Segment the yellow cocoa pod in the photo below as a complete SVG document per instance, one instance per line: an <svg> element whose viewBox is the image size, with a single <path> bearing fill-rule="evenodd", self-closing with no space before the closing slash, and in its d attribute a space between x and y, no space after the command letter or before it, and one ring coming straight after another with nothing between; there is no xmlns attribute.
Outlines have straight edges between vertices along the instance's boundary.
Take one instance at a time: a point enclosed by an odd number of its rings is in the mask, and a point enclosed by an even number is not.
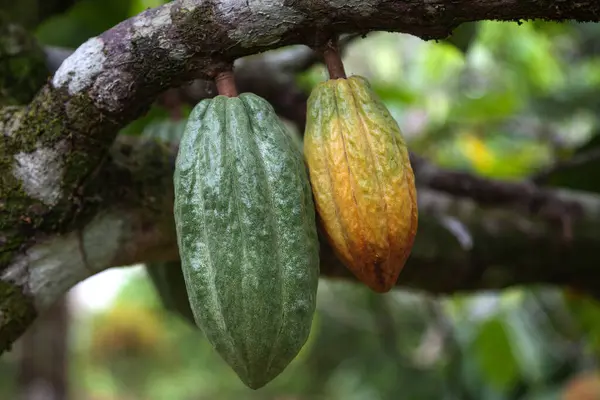
<svg viewBox="0 0 600 400"><path fill-rule="evenodd" d="M412 248L417 229L418 214L415 183L407 148L398 125L385 106L378 98L365 78L358 76L348 78L332 79L316 85L309 98L307 108L307 121L304 142L304 151L321 226L336 254L351 272L373 290L381 293L389 291L395 284Z"/></svg>

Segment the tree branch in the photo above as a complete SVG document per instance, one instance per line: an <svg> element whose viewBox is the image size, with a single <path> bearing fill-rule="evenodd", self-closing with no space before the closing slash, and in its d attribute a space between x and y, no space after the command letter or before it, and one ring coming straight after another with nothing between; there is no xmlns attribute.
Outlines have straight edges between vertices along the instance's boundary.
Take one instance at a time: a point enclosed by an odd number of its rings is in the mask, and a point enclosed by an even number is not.
<svg viewBox="0 0 600 400"><path fill-rule="evenodd" d="M578 213L572 214L573 236L569 241L545 218L531 214L527 207L514 207L519 201L501 207L485 208L468 199L460 199L424 186L444 177L447 171L428 172L430 180L423 182L422 163L415 165L418 186L420 214L419 228L413 252L398 282L401 286L441 294L484 289L498 289L516 285L535 284L554 284L571 286L599 297L600 293L596 283L597 267L600 263L600 197L572 192L546 191L544 196L562 204L564 210L576 209ZM25 288L31 303L24 302L20 292L0 293L4 316L0 321L0 350L17 338L38 312L45 310L72 286L94 274L111 267L140 263L178 260L178 255L172 210L173 195L172 178L176 149L151 141L122 137L115 144L103 167L95 176L82 195L83 207L95 216L80 228L61 235L35 235L35 244L12 261L0 276L0 287L14 285ZM460 187L465 179L476 193L501 189L505 192L521 190L520 184L488 180L462 175L454 183ZM322 275L332 277L353 278L334 255L326 242L322 241L321 262ZM27 317L13 318L14 311Z"/></svg>
<svg viewBox="0 0 600 400"><path fill-rule="evenodd" d="M571 201L570 196L564 196L560 190L556 189L552 190L543 188L529 181L511 182L492 180L472 175L466 172L441 169L415 153L411 153L410 158L420 184L451 195L470 199L482 206L494 206L516 208L531 215L542 217L548 221L562 223L573 218L581 217L584 210L578 201Z"/></svg>
<svg viewBox="0 0 600 400"><path fill-rule="evenodd" d="M295 74L305 71L321 60L321 55L310 48L302 45L297 45L278 50L238 59L234 62L234 70L237 88L242 92L250 92L255 93L264 98L273 105L277 114L291 121L302 134L305 125L307 93L299 88L295 79ZM213 81L198 79L190 83L163 93L163 98L168 94L168 102L188 103L193 106L203 99L213 97L217 92ZM74 52L68 49L46 46L45 50L48 69L53 73L57 71L60 66ZM340 39L340 48L343 52L352 41L359 37L356 35L346 35Z"/></svg>

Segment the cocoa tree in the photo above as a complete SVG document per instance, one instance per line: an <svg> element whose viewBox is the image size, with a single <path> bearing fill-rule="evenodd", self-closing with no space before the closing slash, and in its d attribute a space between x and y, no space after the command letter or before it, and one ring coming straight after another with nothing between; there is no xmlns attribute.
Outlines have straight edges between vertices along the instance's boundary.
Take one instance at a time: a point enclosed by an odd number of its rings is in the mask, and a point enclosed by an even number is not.
<svg viewBox="0 0 600 400"><path fill-rule="evenodd" d="M177 0L142 13L85 42L72 53L40 46L10 18L2 17L0 52L0 291L0 351L6 350L34 320L75 284L109 267L178 259L172 212L173 206L172 172L177 149L117 133L127 124L143 115L155 101L184 101L192 103L215 94L213 88L202 80L211 80L220 69L237 59L235 73L241 91L253 91L271 102L279 114L304 127L306 95L294 83L292 75L321 60L311 49L326 37L341 34L364 35L372 31L392 31L410 34L426 40L446 39L461 24L483 20L517 21L525 19L600 21L600 4L596 1L507 0L365 1L283 1ZM439 294L538 283L568 286L600 297L595 273L600 262L599 244L600 196L590 193L546 188L532 181L509 183L442 169L413 153L412 158L419 192L420 226L413 253L397 284ZM321 253L323 275L351 278L323 241ZM245 57L289 45L298 45L281 52ZM28 68L16 68L16 60L27 60Z"/></svg>

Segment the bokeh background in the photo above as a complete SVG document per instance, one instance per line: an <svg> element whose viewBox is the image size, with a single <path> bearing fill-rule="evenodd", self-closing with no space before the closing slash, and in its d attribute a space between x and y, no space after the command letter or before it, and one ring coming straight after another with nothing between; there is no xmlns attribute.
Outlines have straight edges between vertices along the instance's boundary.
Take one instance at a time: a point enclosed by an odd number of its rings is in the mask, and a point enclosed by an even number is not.
<svg viewBox="0 0 600 400"><path fill-rule="evenodd" d="M35 387L35 376L53 371L51 380L70 393L72 399L91 400L309 399L338 400L437 399L509 400L600 399L600 383L595 373L600 355L600 309L597 302L569 290L547 287L514 288L500 292L462 293L441 298L402 290L379 296L357 284L338 280L321 279L317 312L310 340L288 370L259 392L247 389L209 346L200 331L162 307L143 266L130 266L104 272L77 286L0 359L0 399L13 399L33 393L52 393L52 388ZM516 23L480 22L461 26L450 40L426 42L404 34L376 33L352 41L344 55L347 73L365 75L398 121L412 150L443 166L503 180L521 180L564 158L599 146L600 108L600 24L528 22ZM32 26L41 44L73 48L130 16L163 2L143 0L83 0L38 24L39 11L30 0L7 5L24 24ZM600 192L600 181L589 177L600 172L600 166L592 163L577 172L553 177L555 185ZM123 133L133 134L164 125L169 114L156 106L146 117L126 128ZM319 64L296 78L306 91L327 76Z"/></svg>

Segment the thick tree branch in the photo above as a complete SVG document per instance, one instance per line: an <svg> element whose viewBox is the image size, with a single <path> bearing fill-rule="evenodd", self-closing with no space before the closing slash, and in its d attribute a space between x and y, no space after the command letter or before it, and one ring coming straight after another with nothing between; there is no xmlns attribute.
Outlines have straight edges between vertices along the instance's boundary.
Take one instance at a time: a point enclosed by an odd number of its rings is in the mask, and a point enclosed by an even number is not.
<svg viewBox="0 0 600 400"><path fill-rule="evenodd" d="M264 98L273 105L277 114L295 124L298 131L303 132L306 116L306 102L309 95L299 88L295 79L296 74L305 71L315 64L322 60L320 54L308 47L301 45L298 45L235 60L234 69L236 84L240 92L250 92L255 93ZM193 106L203 99L213 97L217 92L213 81L198 79L190 83L163 93L161 97L169 97L162 103L187 103ZM68 49L46 46L45 50L48 69L53 73L57 71L60 66L74 52ZM340 39L340 47L343 52L353 40L357 39L357 35L346 35Z"/></svg>
<svg viewBox="0 0 600 400"><path fill-rule="evenodd" d="M564 196L560 190L556 189L552 190L543 188L531 182L526 181L514 182L497 181L475 176L466 172L441 169L417 154L411 153L411 162L416 172L420 184L451 195L470 199L482 206L497 206L507 208L516 208L531 215L542 217L548 221L562 223L581 216L584 211L580 202L571 200L569 195Z"/></svg>
<svg viewBox="0 0 600 400"><path fill-rule="evenodd" d="M415 169L419 188L420 224L414 250L398 282L402 286L440 294L469 290L496 289L525 284L553 284L573 286L600 298L600 290L597 286L597 267L600 263L600 197L572 192L549 191L544 195L563 205L564 210L576 209L577 213L572 214L573 234L569 241L565 241L562 232L544 217L534 215L525 207L511 207L528 201L526 196L503 207L485 208L468 199L460 199L424 186L444 179L448 171L422 173L422 164L415 163ZM154 142L123 137L114 146L102 169L97 173L82 195L83 207L95 216L80 228L61 235L37 235L33 246L16 258L0 276L0 287L13 284L26 288L31 303L24 302L20 292L0 293L4 315L0 320L0 350L12 342L33 319L35 313L46 309L73 285L100 271L112 267L138 263L177 260L178 254L172 212L172 172L176 150ZM507 193L521 190L520 184L477 179L465 175L452 181L460 187L463 178L476 193L501 189ZM322 241L321 266L323 276L353 278L336 258L327 244ZM12 312L18 312L19 318L13 318ZM423 181L423 176L429 176L429 181Z"/></svg>

